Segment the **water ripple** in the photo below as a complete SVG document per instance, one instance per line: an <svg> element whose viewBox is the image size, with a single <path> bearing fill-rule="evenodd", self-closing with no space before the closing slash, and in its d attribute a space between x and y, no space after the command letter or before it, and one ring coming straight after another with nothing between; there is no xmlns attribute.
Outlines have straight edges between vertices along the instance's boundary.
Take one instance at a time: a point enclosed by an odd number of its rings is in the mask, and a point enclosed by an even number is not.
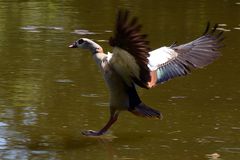
<svg viewBox="0 0 240 160"><path fill-rule="evenodd" d="M81 94L82 97L89 97L90 98L99 97L99 95L92 93L88 94Z"/></svg>
<svg viewBox="0 0 240 160"><path fill-rule="evenodd" d="M235 30L240 30L240 27L234 27Z"/></svg>
<svg viewBox="0 0 240 160"><path fill-rule="evenodd" d="M61 83L73 83L73 81L69 79L57 79L56 82Z"/></svg>
<svg viewBox="0 0 240 160"><path fill-rule="evenodd" d="M28 32L42 32L39 30L63 30L64 28L63 27L53 26L34 26L28 25L30 26L26 26L20 27L20 29L25 30Z"/></svg>
<svg viewBox="0 0 240 160"><path fill-rule="evenodd" d="M97 34L97 33L89 31L90 30L81 29L77 29L79 30L74 30L74 31L70 33L72 33L80 35L93 35Z"/></svg>
<svg viewBox="0 0 240 160"><path fill-rule="evenodd" d="M8 148L7 147L7 140L5 138L1 138L0 136L0 150Z"/></svg>
<svg viewBox="0 0 240 160"><path fill-rule="evenodd" d="M98 106L105 106L103 107L108 106L109 106L109 103L107 102L100 102L95 104Z"/></svg>
<svg viewBox="0 0 240 160"><path fill-rule="evenodd" d="M1 122L0 123L0 127L4 127L9 126L7 123Z"/></svg>
<svg viewBox="0 0 240 160"><path fill-rule="evenodd" d="M171 99L185 99L187 97L185 96L172 96Z"/></svg>
<svg viewBox="0 0 240 160"><path fill-rule="evenodd" d="M235 153L239 153L240 155L240 148L223 148L220 150L226 151L224 152Z"/></svg>

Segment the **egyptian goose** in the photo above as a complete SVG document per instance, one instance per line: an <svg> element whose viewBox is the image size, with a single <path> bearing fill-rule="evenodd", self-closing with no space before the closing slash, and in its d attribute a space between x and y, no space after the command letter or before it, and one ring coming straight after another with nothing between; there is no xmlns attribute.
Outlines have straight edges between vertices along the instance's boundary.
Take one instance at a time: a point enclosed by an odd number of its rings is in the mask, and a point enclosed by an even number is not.
<svg viewBox="0 0 240 160"><path fill-rule="evenodd" d="M219 55L219 50L222 46L223 35L222 32L216 30L217 26L216 24L209 32L210 27L209 22L203 35L196 39L188 43L181 45L174 44L168 47L165 46L152 51L149 49L149 43L146 39L147 35L140 33L142 26L138 23L138 19L136 17L130 18L128 10L119 10L117 16L115 28L113 37L110 38L109 43L113 48L112 53L105 54L101 46L90 39L84 38L79 39L69 46L69 48L79 48L88 49L92 54L93 58L99 67L110 92L110 118L106 125L99 131L94 131L90 130L82 132L83 135L90 136L98 136L104 134L111 126L117 120L118 116L121 111L128 111L138 116L150 118L157 118L161 119L162 116L160 112L144 104L139 97L136 90L136 86L148 89L167 81L175 77L182 76L189 74L192 69L204 67L214 61Z"/></svg>

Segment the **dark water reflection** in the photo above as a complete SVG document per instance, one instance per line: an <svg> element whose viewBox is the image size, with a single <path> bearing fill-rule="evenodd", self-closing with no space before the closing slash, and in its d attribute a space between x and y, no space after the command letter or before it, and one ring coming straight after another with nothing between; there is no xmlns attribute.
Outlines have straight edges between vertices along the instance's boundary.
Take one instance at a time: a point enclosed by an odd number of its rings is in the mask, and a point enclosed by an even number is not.
<svg viewBox="0 0 240 160"><path fill-rule="evenodd" d="M95 1L72 0L68 1L50 1L46 2L29 0L25 1L8 1L0 0L0 159L9 160L43 159L50 160L103 159L165 159L169 160L180 159L188 160L217 159L223 159L240 160L240 132L239 103L240 87L238 74L240 70L239 49L240 39L240 0L229 0L169 1L165 0L137 1ZM68 44L80 37L87 37L95 40L103 46L106 51L112 51L106 42L111 34L117 7L129 8L136 15L140 17L140 21L144 24L144 31L149 34L152 48L168 45L177 40L181 43L191 40L201 33L207 21L220 23L219 30L224 30L226 35L226 47L222 50L223 56L217 61L206 69L194 72L191 76L176 79L149 91L143 90L138 91L146 103L162 111L165 117L162 121L137 118L128 113L121 114L119 121L112 129L110 133L101 139L83 137L80 132L85 129L98 129L105 123L108 117L108 94L101 76L97 71L91 57L86 51L67 49Z"/></svg>

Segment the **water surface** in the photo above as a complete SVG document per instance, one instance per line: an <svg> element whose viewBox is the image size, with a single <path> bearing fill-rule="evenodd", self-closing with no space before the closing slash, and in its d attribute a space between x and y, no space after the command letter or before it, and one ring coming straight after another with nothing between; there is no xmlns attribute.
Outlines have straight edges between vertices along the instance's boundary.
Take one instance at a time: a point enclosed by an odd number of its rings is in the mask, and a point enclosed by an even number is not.
<svg viewBox="0 0 240 160"><path fill-rule="evenodd" d="M240 45L240 0L203 0L195 1L187 0L183 1L151 0L115 1L111 0L99 1L70 0L66 1L11 1L0 0L0 159L9 160L21 160L32 159L36 160L119 159L153 160L157 159L174 160L198 160L209 159L240 160L240 154L240 101L239 97L240 93L240 62L239 57ZM224 30L227 38L225 41L226 47L222 49L222 56L213 64L204 69L193 72L189 77L177 78L151 90L138 90L143 101L161 111L164 116L163 120L152 120L136 117L126 112L120 115L119 121L111 129L109 134L101 139L84 137L80 132L86 129L100 129L108 119L108 93L100 74L90 55L87 51L69 49L67 46L80 37L85 37L93 39L103 46L105 51L112 51L107 42L112 33L116 11L118 7L130 9L132 13L140 18L140 22L144 25L143 31L148 33L152 49L165 45L170 45L175 41L182 43L192 40L203 32L207 21L220 24L219 30Z"/></svg>

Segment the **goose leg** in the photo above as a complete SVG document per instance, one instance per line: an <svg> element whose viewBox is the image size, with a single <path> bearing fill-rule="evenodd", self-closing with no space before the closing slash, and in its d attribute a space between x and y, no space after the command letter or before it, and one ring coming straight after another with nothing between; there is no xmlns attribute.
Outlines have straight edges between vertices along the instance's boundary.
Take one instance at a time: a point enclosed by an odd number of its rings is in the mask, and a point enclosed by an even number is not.
<svg viewBox="0 0 240 160"><path fill-rule="evenodd" d="M118 117L118 113L115 113L111 115L109 120L105 126L100 130L99 131L95 131L91 130L83 131L82 134L86 136L98 136L102 135L107 132L108 129L117 121Z"/></svg>

